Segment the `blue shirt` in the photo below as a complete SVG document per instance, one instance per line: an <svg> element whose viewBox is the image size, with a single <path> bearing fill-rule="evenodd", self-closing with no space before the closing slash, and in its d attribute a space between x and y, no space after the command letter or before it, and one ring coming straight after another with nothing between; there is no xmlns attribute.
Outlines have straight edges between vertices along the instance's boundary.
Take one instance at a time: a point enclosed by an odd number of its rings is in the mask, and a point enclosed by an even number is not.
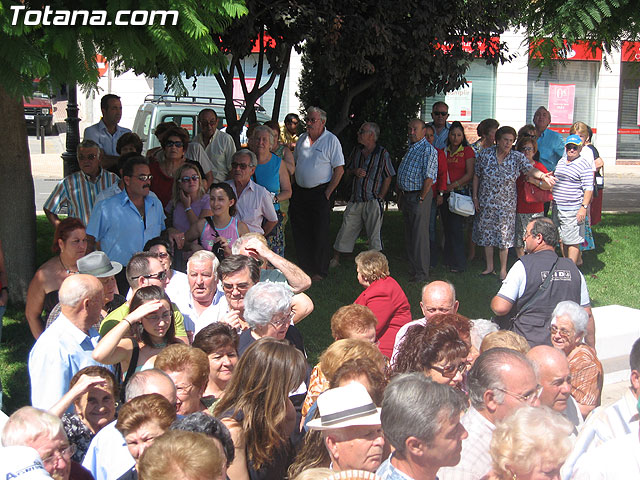
<svg viewBox="0 0 640 480"><path fill-rule="evenodd" d="M540 162L546 167L549 172L554 170L559 159L563 156L565 148L563 137L559 133L549 129L545 129L538 139L537 142L538 151L540 156Z"/></svg>
<svg viewBox="0 0 640 480"><path fill-rule="evenodd" d="M61 314L41 335L30 352L28 364L31 386L31 402L34 407L47 410L60 400L69 388L69 383L73 375L83 368L95 365L104 366L92 358L92 353L99 339L99 333L95 328L91 328L87 334L74 325L68 318ZM71 406L66 412L71 413L73 409Z"/></svg>
<svg viewBox="0 0 640 480"><path fill-rule="evenodd" d="M438 133L434 124L434 122L429 122L428 126L429 125L433 126L434 132L434 140L433 144L437 149L444 150L447 146L446 144L450 128L450 123L445 122L444 128Z"/></svg>
<svg viewBox="0 0 640 480"><path fill-rule="evenodd" d="M421 190L425 179L430 178L435 182L437 175L438 161L437 150L428 142L426 138L423 138L419 141L410 145L398 169L397 178L397 182L400 188L404 191L414 191Z"/></svg>
<svg viewBox="0 0 640 480"><path fill-rule="evenodd" d="M100 247L111 260L126 265L133 255L137 252L142 251L146 242L158 236L165 228L165 216L162 204L155 196L147 195L144 200L145 210L145 218L143 219L135 205L131 201L125 189L118 194L96 204L85 233L92 236L100 243Z"/></svg>
<svg viewBox="0 0 640 480"><path fill-rule="evenodd" d="M82 466L91 472L95 480L117 480L130 470L135 467L135 461L128 450L124 436L115 428L116 422L115 420L99 431L92 440L82 463Z"/></svg>
<svg viewBox="0 0 640 480"><path fill-rule="evenodd" d="M115 156L119 156L116 150L116 146L119 139L122 135L131 131L129 129L116 125L116 132L112 135L107 129L102 118L98 123L90 126L85 129L83 139L89 139L97 143L106 155Z"/></svg>
<svg viewBox="0 0 640 480"><path fill-rule="evenodd" d="M413 480L413 478L407 474L399 470L391 464L391 460L393 457L392 453L380 466L376 472L376 476L380 477L381 480Z"/></svg>

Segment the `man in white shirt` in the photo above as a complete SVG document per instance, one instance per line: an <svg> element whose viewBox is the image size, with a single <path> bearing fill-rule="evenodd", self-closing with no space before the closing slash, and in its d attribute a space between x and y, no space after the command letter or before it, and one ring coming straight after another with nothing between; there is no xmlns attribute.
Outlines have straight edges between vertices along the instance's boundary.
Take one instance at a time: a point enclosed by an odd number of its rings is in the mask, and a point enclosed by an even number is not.
<svg viewBox="0 0 640 480"><path fill-rule="evenodd" d="M231 169L232 156L236 151L236 146L232 136L217 129L219 121L216 111L208 108L201 111L198 116L198 121L200 132L194 137L194 141L200 144L205 150L213 166L213 174L214 182L222 182L226 180Z"/></svg>
<svg viewBox="0 0 640 480"><path fill-rule="evenodd" d="M116 165L119 156L116 150L118 139L130 130L120 126L118 124L122 116L122 105L119 96L112 94L102 96L101 103L102 118L98 123L86 128L84 132L84 139L90 139L97 143L103 151L102 160L102 167L110 169Z"/></svg>

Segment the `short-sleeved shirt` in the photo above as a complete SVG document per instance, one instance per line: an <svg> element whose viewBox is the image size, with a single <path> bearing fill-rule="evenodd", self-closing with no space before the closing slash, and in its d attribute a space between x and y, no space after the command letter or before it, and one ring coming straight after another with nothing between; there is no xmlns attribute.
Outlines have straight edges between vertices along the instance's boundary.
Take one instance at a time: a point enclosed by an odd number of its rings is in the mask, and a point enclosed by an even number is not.
<svg viewBox="0 0 640 480"><path fill-rule="evenodd" d="M129 314L129 303L124 303L104 318L99 327L99 333L102 338L104 336L113 328ZM181 337L187 337L186 330L185 332L184 318L182 314L175 303L172 303L172 308L174 312L175 328L175 335Z"/></svg>
<svg viewBox="0 0 640 480"><path fill-rule="evenodd" d="M213 177L215 182L221 182L225 181L230 170L233 155L236 151L236 145L231 135L216 129L208 145L204 146L204 141L200 133L193 139L203 146L212 166Z"/></svg>
<svg viewBox="0 0 640 480"><path fill-rule="evenodd" d="M80 171L70 174L58 183L44 204L43 208L57 214L64 205L68 206L68 212L70 217L79 218L86 225L88 224L93 207L100 192L117 184L119 180L118 176L101 168L101 170L94 182L84 172Z"/></svg>
<svg viewBox="0 0 640 480"><path fill-rule="evenodd" d="M156 197L146 196L144 200L145 208L145 218L143 219L135 205L131 201L125 189L117 195L96 204L87 227L86 233L93 236L100 244L101 249L107 254L110 259L126 265L135 252L142 251L146 242L158 236L165 228L165 216L161 202Z"/></svg>
<svg viewBox="0 0 640 480"><path fill-rule="evenodd" d="M428 125L432 126L434 130L434 137L433 146L438 149L445 150L451 124L445 121L445 125L442 130L438 133L435 126L433 122L429 122Z"/></svg>
<svg viewBox="0 0 640 480"><path fill-rule="evenodd" d="M537 140L537 145L541 164L544 164L548 171L554 170L559 159L563 156L565 148L564 141L562 135L550 129L545 129Z"/></svg>
<svg viewBox="0 0 640 480"><path fill-rule="evenodd" d="M527 181L526 176L522 175L516 180L517 202L516 213L538 213L544 211L544 204L540 202L528 203L525 198L525 188ZM548 173L546 168L541 162L534 162L533 167L544 173Z"/></svg>
<svg viewBox="0 0 640 480"><path fill-rule="evenodd" d="M384 147L377 145L374 149L368 156L364 156L361 147L355 147L349 157L347 164L347 169L356 169L360 168L366 170L366 175L363 177L354 176L352 183L352 194L350 200L352 202L366 202L377 198L382 186L383 181L387 178L395 175L395 170L392 164L389 153Z"/></svg>
<svg viewBox="0 0 640 480"><path fill-rule="evenodd" d="M251 232L265 233L262 227L263 219L273 222L278 220L277 214L273 205L272 198L268 191L260 185L256 184L253 180L249 180L249 182L242 192L239 197L233 180L226 181L232 188L238 198L236 208L239 220L245 223Z"/></svg>
<svg viewBox="0 0 640 480"><path fill-rule="evenodd" d="M344 165L344 157L341 145L337 137L326 129L312 144L307 132L301 135L296 145L294 152L294 157L296 165L295 178L298 186L309 189L330 182L335 168Z"/></svg>
<svg viewBox="0 0 640 480"><path fill-rule="evenodd" d="M404 191L417 191L422 189L424 181L429 177L435 182L437 178L438 160L437 150L428 142L426 138L422 138L421 140L415 143L411 144L398 169L397 182L399 187Z"/></svg>
<svg viewBox="0 0 640 480"><path fill-rule="evenodd" d="M464 147L461 144L455 152L451 153L447 147L446 151L447 155L447 164L449 179L449 183L453 183L464 176L466 172L466 160L476 157L472 147L468 146Z"/></svg>
<svg viewBox="0 0 640 480"><path fill-rule="evenodd" d="M120 137L126 133L132 132L129 129L116 125L116 132L112 135L107 129L107 128L102 119L98 123L90 126L85 129L83 137L85 140L90 139L97 143L107 156L117 156L119 155L116 150L117 143Z"/></svg>
<svg viewBox="0 0 640 480"><path fill-rule="evenodd" d="M580 208L584 195L584 191L593 191L593 171L592 166L589 160L582 155L570 162L564 157L559 160L556 166L554 174L557 179L552 191L555 202L561 210L571 210Z"/></svg>

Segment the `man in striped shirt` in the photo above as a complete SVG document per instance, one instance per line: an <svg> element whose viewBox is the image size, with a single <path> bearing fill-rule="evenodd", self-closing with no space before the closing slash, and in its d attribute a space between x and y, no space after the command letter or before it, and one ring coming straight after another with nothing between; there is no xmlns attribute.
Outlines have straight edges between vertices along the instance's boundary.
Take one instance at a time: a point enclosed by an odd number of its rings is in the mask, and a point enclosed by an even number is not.
<svg viewBox="0 0 640 480"><path fill-rule="evenodd" d="M60 221L58 214L64 205L68 207L68 216L81 219L86 226L97 195L104 189L119 181L119 176L100 168L101 152L99 145L91 140L85 139L77 147L77 155L80 171L71 174L59 182L46 201L43 207L45 214L55 228Z"/></svg>

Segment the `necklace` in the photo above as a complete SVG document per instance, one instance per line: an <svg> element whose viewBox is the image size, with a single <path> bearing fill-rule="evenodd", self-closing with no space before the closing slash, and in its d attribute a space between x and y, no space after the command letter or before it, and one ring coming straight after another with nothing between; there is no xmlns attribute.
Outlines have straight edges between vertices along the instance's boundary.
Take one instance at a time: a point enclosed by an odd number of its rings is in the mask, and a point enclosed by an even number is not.
<svg viewBox="0 0 640 480"><path fill-rule="evenodd" d="M77 270L71 270L65 266L62 260L60 254L58 257L61 265L66 273L66 274L70 275L71 274L76 274L80 272Z"/></svg>
<svg viewBox="0 0 640 480"><path fill-rule="evenodd" d="M157 344L152 342L151 345L154 348L165 348L167 346L167 342L166 341Z"/></svg>

